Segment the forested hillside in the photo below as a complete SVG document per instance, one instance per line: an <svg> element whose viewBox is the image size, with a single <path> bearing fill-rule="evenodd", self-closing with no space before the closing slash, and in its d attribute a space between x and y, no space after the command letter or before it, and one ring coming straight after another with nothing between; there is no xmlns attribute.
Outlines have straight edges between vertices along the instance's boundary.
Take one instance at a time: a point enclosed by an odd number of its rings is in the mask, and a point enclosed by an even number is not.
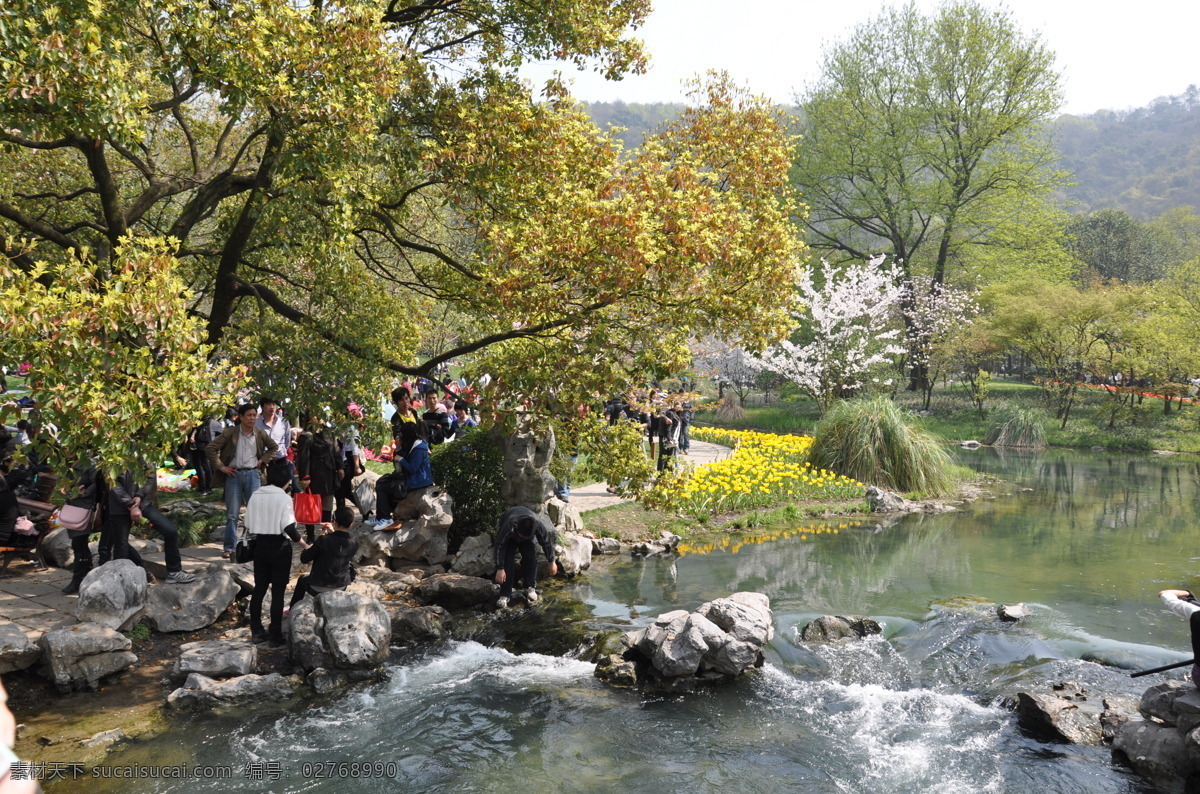
<svg viewBox="0 0 1200 794"><path fill-rule="evenodd" d="M1053 133L1063 169L1073 174L1075 185L1062 192L1073 213L1085 213L1106 208L1122 209L1135 218L1149 220L1174 207L1189 205L1200 208L1200 89L1192 85L1180 96L1160 98L1146 107L1119 111L1103 110L1083 116L1063 115L1055 123ZM646 133L680 113L683 105L663 103L628 103L618 102L587 103L587 111L602 128L612 124L627 129L620 135L628 148L638 146Z"/></svg>
<svg viewBox="0 0 1200 794"><path fill-rule="evenodd" d="M1074 174L1077 185L1065 191L1067 199L1080 203L1072 211L1092 211L1104 208L1123 209L1136 218L1151 219L1172 208L1185 205L1200 206L1200 90L1192 84L1183 95L1157 99L1147 107L1122 111L1103 111L1083 116L1062 115L1055 124L1056 143L1062 158L1062 167Z"/></svg>

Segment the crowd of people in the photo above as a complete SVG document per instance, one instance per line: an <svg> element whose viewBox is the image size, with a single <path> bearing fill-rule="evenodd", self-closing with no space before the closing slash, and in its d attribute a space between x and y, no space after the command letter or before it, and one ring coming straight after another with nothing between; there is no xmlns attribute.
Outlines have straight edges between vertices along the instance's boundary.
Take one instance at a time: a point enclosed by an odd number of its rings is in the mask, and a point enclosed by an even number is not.
<svg viewBox="0 0 1200 794"><path fill-rule="evenodd" d="M609 426L624 421L640 426L646 434L650 457L657 460L657 470L662 471L674 467L678 455L688 455L690 448L689 432L694 416L693 395L681 389L673 393L651 388L646 392L639 392L613 397L604 404L604 412Z"/></svg>

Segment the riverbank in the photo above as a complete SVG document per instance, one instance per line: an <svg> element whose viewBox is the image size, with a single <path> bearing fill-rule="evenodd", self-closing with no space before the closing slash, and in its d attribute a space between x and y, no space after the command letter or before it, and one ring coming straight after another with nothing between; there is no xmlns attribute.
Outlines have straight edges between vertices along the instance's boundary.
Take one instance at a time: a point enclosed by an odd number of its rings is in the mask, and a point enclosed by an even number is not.
<svg viewBox="0 0 1200 794"><path fill-rule="evenodd" d="M900 392L894 397L900 406L914 414L926 429L949 441L981 440L991 427L991 416L1008 406L1032 412L1040 417L1049 446L1086 449L1098 447L1114 451L1147 452L1159 450L1177 452L1200 453L1200 407L1172 399L1170 413L1164 413L1164 400L1145 395L1133 405L1115 406L1112 393L1102 388L1081 387L1066 428L1047 410L1042 390L1034 385L995 378L990 384L983 417L973 405L965 389L957 387L935 389L927 412L922 412L921 396L911 392ZM810 400L795 399L768 403L747 403L745 419L734 421L717 420L712 411L698 411L697 422L720 427L755 430L766 432L811 434L820 417L815 403ZM1109 428L1115 410L1116 419Z"/></svg>

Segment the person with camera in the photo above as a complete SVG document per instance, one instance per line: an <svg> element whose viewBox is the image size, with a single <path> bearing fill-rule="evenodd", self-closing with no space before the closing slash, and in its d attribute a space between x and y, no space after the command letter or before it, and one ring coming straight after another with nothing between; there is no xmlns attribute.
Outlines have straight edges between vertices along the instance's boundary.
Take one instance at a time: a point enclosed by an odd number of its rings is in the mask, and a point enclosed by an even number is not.
<svg viewBox="0 0 1200 794"><path fill-rule="evenodd" d="M1167 589L1160 592L1159 596L1166 607L1174 614L1189 621L1194 663L1191 672L1193 684L1200 688L1200 603L1190 591L1178 589Z"/></svg>

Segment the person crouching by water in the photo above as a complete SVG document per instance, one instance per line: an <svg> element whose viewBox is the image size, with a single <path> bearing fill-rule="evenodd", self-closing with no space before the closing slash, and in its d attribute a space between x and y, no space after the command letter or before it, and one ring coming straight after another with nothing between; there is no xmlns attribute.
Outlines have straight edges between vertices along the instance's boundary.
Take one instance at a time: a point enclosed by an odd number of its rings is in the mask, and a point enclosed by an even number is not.
<svg viewBox="0 0 1200 794"><path fill-rule="evenodd" d="M268 651L283 648L282 621L286 586L291 572L292 542L300 542L300 536L296 527L292 497L282 489L291 481L290 473L286 467L276 467L269 470L268 485L255 489L247 504L245 518L246 531L253 543L254 588L250 604L251 638L254 643L266 643ZM272 598L269 630L264 630L262 623L262 603L270 586Z"/></svg>
<svg viewBox="0 0 1200 794"><path fill-rule="evenodd" d="M354 517L351 507L343 506L334 511L333 532L319 536L311 546L303 543L304 548L300 558L302 563L312 563L311 573L299 576L288 610L297 604L310 591L314 596L334 590L344 590L354 579L352 562L358 550L359 543L348 533Z"/></svg>
<svg viewBox="0 0 1200 794"><path fill-rule="evenodd" d="M525 507L514 507L507 510L501 515L496 540L496 566L495 581L502 586L497 606L502 609L507 607L512 594L516 576L516 556L519 551L521 558L521 577L525 586L525 598L529 604L536 603L539 598L536 588L537 565L535 541L541 546L549 564L549 575L554 576L557 572L555 557L555 545L556 531L547 522Z"/></svg>
<svg viewBox="0 0 1200 794"><path fill-rule="evenodd" d="M1200 603L1188 590L1168 589L1160 592L1160 598L1170 611L1174 614L1189 621L1194 663L1192 667L1192 683L1200 689Z"/></svg>

